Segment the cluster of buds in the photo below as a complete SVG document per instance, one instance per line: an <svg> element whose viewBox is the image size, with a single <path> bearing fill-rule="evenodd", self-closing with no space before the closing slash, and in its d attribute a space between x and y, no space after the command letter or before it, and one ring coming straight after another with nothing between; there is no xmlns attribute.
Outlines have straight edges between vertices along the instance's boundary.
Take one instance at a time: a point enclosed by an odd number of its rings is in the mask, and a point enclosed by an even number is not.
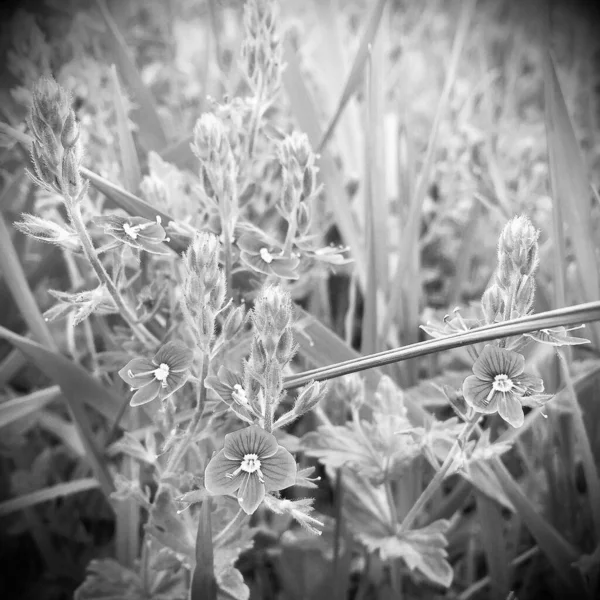
<svg viewBox="0 0 600 600"><path fill-rule="evenodd" d="M245 5L244 12L245 38L241 49L243 67L251 87L257 96L263 94L268 98L273 96L279 87L281 82L283 48L278 29L277 6L275 0L248 0Z"/></svg>
<svg viewBox="0 0 600 600"><path fill-rule="evenodd" d="M223 230L227 229L232 232L238 217L237 178L237 167L226 127L221 119L211 113L204 113L194 127L194 141L191 148L200 162L200 180L207 197L217 204L221 217Z"/></svg>
<svg viewBox="0 0 600 600"><path fill-rule="evenodd" d="M71 107L71 100L69 94L51 78L42 78L35 86L33 92L33 101L28 123L34 138L31 150L31 156L35 171L34 180L45 189L59 193L67 200L80 198L85 187L80 172L83 151L79 136L79 128L75 114Z"/></svg>
<svg viewBox="0 0 600 600"><path fill-rule="evenodd" d="M183 284L183 299L181 305L184 318L195 338L196 344L203 352L208 353L215 334L216 318L224 303L226 291L225 278L222 270L219 266L220 242L216 236L209 233L197 233L184 256L184 264L186 272Z"/></svg>
<svg viewBox="0 0 600 600"><path fill-rule="evenodd" d="M245 391L250 402L258 402L261 406L266 430L271 431L273 423L273 414L282 394L283 386L283 371L291 360L296 350L292 331L293 315L293 307L289 293L276 286L269 286L264 289L256 301L252 314L254 330L250 356L245 365Z"/></svg>
<svg viewBox="0 0 600 600"><path fill-rule="evenodd" d="M526 216L518 216L508 222L500 235L498 247L498 266L494 282L485 291L482 298L482 306L485 319L487 323L492 323L498 320L506 320L526 315L532 307L535 293L535 274L539 264L539 250L538 241L539 233Z"/></svg>
<svg viewBox="0 0 600 600"><path fill-rule="evenodd" d="M282 170L283 190L277 206L280 212L288 222L296 224L300 235L306 235L310 224L310 206L306 201L314 197L319 191L316 179L318 168L315 164L316 158L306 135L295 131L290 135L286 137L279 147L278 155Z"/></svg>

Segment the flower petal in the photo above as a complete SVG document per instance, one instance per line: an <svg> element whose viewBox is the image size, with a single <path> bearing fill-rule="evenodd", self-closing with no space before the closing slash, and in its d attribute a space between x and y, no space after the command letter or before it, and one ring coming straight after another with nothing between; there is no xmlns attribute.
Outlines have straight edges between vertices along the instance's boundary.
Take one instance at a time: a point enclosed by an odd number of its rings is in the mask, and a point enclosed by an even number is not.
<svg viewBox="0 0 600 600"><path fill-rule="evenodd" d="M265 485L259 481L258 473L246 473L243 479L238 492L238 501L241 508L249 515L254 513L264 498L265 494Z"/></svg>
<svg viewBox="0 0 600 600"><path fill-rule="evenodd" d="M158 396L160 387L160 383L155 380L154 381L140 388L133 396L130 402L130 407L139 406L147 403L153 400Z"/></svg>
<svg viewBox="0 0 600 600"><path fill-rule="evenodd" d="M231 460L237 460L241 461L246 454L256 454L262 463L263 460L272 456L278 451L279 446L275 437L261 428L255 425L236 431L225 436L224 451L225 455Z"/></svg>
<svg viewBox="0 0 600 600"><path fill-rule="evenodd" d="M267 275L271 275L272 271L270 265L263 260L259 255L253 254L243 251L240 254L240 260L248 267L253 270Z"/></svg>
<svg viewBox="0 0 600 600"><path fill-rule="evenodd" d="M544 384L542 379L527 373L524 373L514 378L515 383L524 387L531 393L540 393L544 391Z"/></svg>
<svg viewBox="0 0 600 600"><path fill-rule="evenodd" d="M483 380L474 375L467 377L463 383L463 394L466 402L477 411L487 414L492 414L496 412L497 408L493 395L490 400L488 397L493 388L491 382Z"/></svg>
<svg viewBox="0 0 600 600"><path fill-rule="evenodd" d="M167 387L160 387L159 394L160 399L163 400L167 398L183 386L186 382L188 378L188 372L184 373L175 373L170 374L167 378Z"/></svg>
<svg viewBox="0 0 600 600"><path fill-rule="evenodd" d="M269 247L269 241L265 238L261 236L248 234L243 234L238 238L237 243L238 247L244 252L251 254L259 254L262 247Z"/></svg>
<svg viewBox="0 0 600 600"><path fill-rule="evenodd" d="M518 353L489 344L487 344L473 366L473 372L479 379L491 381L499 374L505 374L511 379L515 378L523 372L524 368L524 356Z"/></svg>
<svg viewBox="0 0 600 600"><path fill-rule="evenodd" d="M137 358L132 360L118 372L119 376L132 388L137 389L151 383L155 378L152 372L156 369L156 368L150 360L145 358ZM129 371L131 371L134 377L129 376ZM149 373L146 375L138 375L141 373Z"/></svg>
<svg viewBox="0 0 600 600"><path fill-rule="evenodd" d="M505 393L498 399L498 412L501 417L513 427L517 428L522 426L524 422L524 414L522 406L519 400L515 394Z"/></svg>
<svg viewBox="0 0 600 600"><path fill-rule="evenodd" d="M241 486L243 473L241 473L232 478L227 477L227 475L236 471L240 466L240 461L233 461L226 458L223 450L221 450L211 459L205 470L204 477L204 483L207 491L213 495L233 494Z"/></svg>
<svg viewBox="0 0 600 600"><path fill-rule="evenodd" d="M297 467L295 459L288 450L280 446L276 454L264 460L261 460L261 469L265 482L266 491L274 491L284 489L293 485L296 483Z"/></svg>
<svg viewBox="0 0 600 600"><path fill-rule="evenodd" d="M193 353L185 344L175 341L170 341L161 347L156 354L153 359L157 366L163 363L168 365L171 371L185 371L190 367L193 359Z"/></svg>

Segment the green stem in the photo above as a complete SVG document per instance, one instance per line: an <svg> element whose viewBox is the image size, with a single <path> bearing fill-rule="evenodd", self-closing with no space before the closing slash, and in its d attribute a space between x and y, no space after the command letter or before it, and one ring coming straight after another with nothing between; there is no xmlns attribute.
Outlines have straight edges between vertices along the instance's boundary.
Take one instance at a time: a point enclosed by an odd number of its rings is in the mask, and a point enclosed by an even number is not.
<svg viewBox="0 0 600 600"><path fill-rule="evenodd" d="M193 416L189 423L185 433L179 444L174 449L170 457L165 470L165 474L174 472L180 462L184 457L189 447L197 433L204 407L207 393L204 382L208 374L209 362L210 362L208 353L203 353L201 358L202 362L199 390L198 402Z"/></svg>
<svg viewBox="0 0 600 600"><path fill-rule="evenodd" d="M218 535L213 538L213 547L217 547L220 542L224 540L227 534L237 525L242 523L246 515L241 508L240 508L234 517L223 530L220 531Z"/></svg>
<svg viewBox="0 0 600 600"><path fill-rule="evenodd" d="M249 161L252 157L256 138L258 133L260 121L262 114L262 109L261 105L263 100L264 90L264 79L260 73L257 93L255 99L255 106L252 115L250 126L250 135L248 141L248 147L247 149L248 159Z"/></svg>
<svg viewBox="0 0 600 600"><path fill-rule="evenodd" d="M223 246L225 258L224 265L226 281L226 294L228 298L232 297L232 249L233 251L232 242L232 238L230 228L230 223L223 222Z"/></svg>
<svg viewBox="0 0 600 600"><path fill-rule="evenodd" d="M290 219L288 222L288 228L283 248L283 254L286 255L290 253L297 229L297 219L295 214L290 217Z"/></svg>
<svg viewBox="0 0 600 600"><path fill-rule="evenodd" d="M402 522L399 529L399 534L408 530L414 522L421 511L432 497L439 487L450 468L462 443L467 439L476 426L481 414L475 413L471 420L467 421L463 429L448 454L440 469L422 493L408 513Z"/></svg>
<svg viewBox="0 0 600 600"><path fill-rule="evenodd" d="M79 202L69 199L65 203L71 222L75 229L80 239L85 254L96 274L100 282L104 284L115 303L121 315L128 324L139 339L149 346L154 346L159 342L144 326L139 324L135 315L127 304L99 259L83 220Z"/></svg>

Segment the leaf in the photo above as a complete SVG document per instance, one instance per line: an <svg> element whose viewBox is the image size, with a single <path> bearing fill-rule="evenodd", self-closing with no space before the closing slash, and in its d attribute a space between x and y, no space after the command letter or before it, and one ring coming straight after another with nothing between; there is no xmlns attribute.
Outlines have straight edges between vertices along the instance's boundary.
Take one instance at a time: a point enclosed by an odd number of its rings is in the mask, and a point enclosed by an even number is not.
<svg viewBox="0 0 600 600"><path fill-rule="evenodd" d="M45 406L57 398L60 394L60 390L59 386L53 386L4 402L0 403L0 429L20 419L40 410Z"/></svg>
<svg viewBox="0 0 600 600"><path fill-rule="evenodd" d="M213 543L213 539L211 525L211 498L206 498L203 502L200 512L196 542L196 563L192 578L190 594L191 600L216 600L217 594L217 589L214 570ZM230 577L225 578L230 585L228 587L236 588L235 574L232 578L229 572Z"/></svg>
<svg viewBox="0 0 600 600"><path fill-rule="evenodd" d="M316 147L318 153L322 152L331 137L344 110L348 102L362 81L362 73L370 53L370 46L374 44L374 41L378 31L382 16L387 0L378 0L370 15L353 62L351 70L348 76L342 93L340 97L334 114L330 122Z"/></svg>
<svg viewBox="0 0 600 600"><path fill-rule="evenodd" d="M138 191L142 176L134 140L129 125L129 121L125 105L125 101L121 90L115 65L112 65L110 72L112 81L115 110L117 123L116 123L122 167L122 172L126 189L132 192Z"/></svg>
<svg viewBox="0 0 600 600"><path fill-rule="evenodd" d="M564 235L562 218L568 227L570 239L572 243L583 300L592 301L600 297L600 279L598 263L596 258L592 222L590 218L591 203L590 182L564 98L551 54L547 52L545 59L545 110L549 160L554 207L557 212L558 226ZM594 326L592 338L597 346L600 341L600 328Z"/></svg>
<svg viewBox="0 0 600 600"><path fill-rule="evenodd" d="M398 535L378 539L367 536L360 536L361 540L371 552L377 550L384 561L402 558L410 570L418 570L430 581L447 588L451 585L454 573L447 559L447 543L446 534L450 526L450 521L438 520L423 528L409 531Z"/></svg>
<svg viewBox="0 0 600 600"><path fill-rule="evenodd" d="M138 106L136 110L132 111L132 118L138 124L140 137L146 149L158 151L164 148L167 143L167 138L150 91L144 83L124 39L108 9L105 0L95 0L108 29L109 43L123 80L127 82L130 88Z"/></svg>
<svg viewBox="0 0 600 600"><path fill-rule="evenodd" d="M491 600L505 600L511 588L511 578L504 531L504 523L500 507L494 502L481 494L477 494L476 498L477 506L477 512L481 526L481 539L485 554L492 591Z"/></svg>
<svg viewBox="0 0 600 600"><path fill-rule="evenodd" d="M540 549L545 555L559 577L569 586L572 591L581 597L585 596L582 586L582 579L573 566L579 557L579 552L553 527L543 518L538 509L525 494L500 460L496 458L492 460L492 466L495 474L501 483L506 494L525 525L536 541Z"/></svg>
<svg viewBox="0 0 600 600"><path fill-rule="evenodd" d="M590 343L590 340L573 336L567 334L569 330L564 327L559 327L552 329L545 329L524 334L526 336L538 342L554 346L563 346L578 345Z"/></svg>
<svg viewBox="0 0 600 600"><path fill-rule="evenodd" d="M15 512L46 502L99 487L98 479L92 478L83 478L45 488L19 497L10 499L0 503L0 517L4 517Z"/></svg>

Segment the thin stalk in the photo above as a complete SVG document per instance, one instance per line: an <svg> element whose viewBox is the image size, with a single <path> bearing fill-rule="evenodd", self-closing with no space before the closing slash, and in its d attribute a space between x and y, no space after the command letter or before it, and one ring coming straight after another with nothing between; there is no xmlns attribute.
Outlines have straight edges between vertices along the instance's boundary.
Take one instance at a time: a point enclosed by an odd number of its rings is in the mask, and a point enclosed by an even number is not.
<svg viewBox="0 0 600 600"><path fill-rule="evenodd" d="M286 255L291 254L292 244L296 234L297 228L297 221L295 213L290 217L290 220L288 222L288 227L284 244L283 249L283 254Z"/></svg>
<svg viewBox="0 0 600 600"><path fill-rule="evenodd" d="M242 523L246 515L241 508L240 508L232 520L228 523L224 529L220 531L218 535L213 538L213 547L217 547L219 543L226 539L226 535L234 529L237 525Z"/></svg>
<svg viewBox="0 0 600 600"><path fill-rule="evenodd" d="M192 418L189 423L185 433L179 444L175 447L168 461L165 473L170 473L174 472L180 462L184 457L188 449L196 434L199 425L206 399L206 389L204 382L208 374L208 370L210 361L208 354L202 354L202 359L201 376L199 382L199 389L198 402Z"/></svg>
<svg viewBox="0 0 600 600"><path fill-rule="evenodd" d="M232 239L229 222L223 224L223 239L224 261L224 266L226 282L226 293L228 298L232 297L232 265L233 259L232 254L233 250Z"/></svg>
<svg viewBox="0 0 600 600"><path fill-rule="evenodd" d="M248 141L247 155L249 161L252 157L255 141L258 133L260 121L262 117L262 105L264 93L264 79L261 72L259 74L259 79L257 92L255 98L255 105L252 113L250 125L250 135Z"/></svg>
<svg viewBox="0 0 600 600"><path fill-rule="evenodd" d="M139 339L149 346L155 346L159 341L142 325L138 323L135 315L127 304L99 259L90 237L85 226L81 212L79 202L69 199L65 204L71 221L81 241L84 252L96 274L100 282L104 284L115 303L120 313L125 320Z"/></svg>
<svg viewBox="0 0 600 600"><path fill-rule="evenodd" d="M284 389L291 389L299 387L313 380L322 381L361 371L434 353L451 349L514 336L549 328L574 325L596 321L600 321L600 300L565 308L557 309L504 322L484 326L438 339L421 342L385 351L323 367L306 371L286 378L284 382Z"/></svg>
<svg viewBox="0 0 600 600"><path fill-rule="evenodd" d="M481 415L477 412L475 416L465 423L464 427L448 454L442 466L414 504L400 525L399 529L399 533L403 533L409 529L416 519L421 511L432 497L442 483L452 464L462 443L467 440L472 431L474 430Z"/></svg>

